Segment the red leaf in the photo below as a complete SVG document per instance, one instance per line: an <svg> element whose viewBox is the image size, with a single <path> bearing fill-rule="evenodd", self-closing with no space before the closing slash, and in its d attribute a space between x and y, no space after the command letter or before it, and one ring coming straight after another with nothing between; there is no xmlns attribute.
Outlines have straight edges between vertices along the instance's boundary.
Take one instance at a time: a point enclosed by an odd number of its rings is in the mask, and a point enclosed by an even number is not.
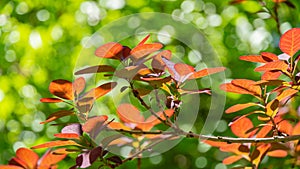
<svg viewBox="0 0 300 169"><path fill-rule="evenodd" d="M72 133L58 133L53 135L58 138L75 139L79 139L80 138L78 134Z"/></svg>
<svg viewBox="0 0 300 169"><path fill-rule="evenodd" d="M62 102L64 101L58 98L42 98L41 97L40 102L49 103L55 103Z"/></svg>
<svg viewBox="0 0 300 169"><path fill-rule="evenodd" d="M72 115L75 113L73 111L65 110L60 110L60 111L53 113L49 116L47 117L46 121L42 122L40 122L40 124L44 124L55 120L65 116Z"/></svg>
<svg viewBox="0 0 300 169"><path fill-rule="evenodd" d="M236 136L241 137L247 138L253 136L255 134L256 130L251 132L246 132L249 130L253 128L254 127L252 122L249 118L245 117L243 118L241 118L231 123L230 126L232 131Z"/></svg>
<svg viewBox="0 0 300 169"><path fill-rule="evenodd" d="M131 50L130 54L131 56L131 60L132 58L133 62L136 62L142 59L143 59L150 54L162 48L163 46L162 44L158 43L153 43L151 44L145 44L137 46Z"/></svg>
<svg viewBox="0 0 300 169"><path fill-rule="evenodd" d="M35 146L32 147L32 149L47 148L57 147L62 146L69 146L73 145L76 146L80 146L79 144L74 141L70 140L56 140L58 141L53 141L45 143Z"/></svg>
<svg viewBox="0 0 300 169"><path fill-rule="evenodd" d="M195 79L203 77L209 75L220 72L224 71L226 68L224 67L217 67L215 68L207 68L196 72L192 74L189 78L190 79Z"/></svg>
<svg viewBox="0 0 300 169"><path fill-rule="evenodd" d="M97 66L93 66L85 68L75 72L75 75L86 74L95 73L110 72L114 72L115 70L116 69L111 66L107 65L95 65Z"/></svg>
<svg viewBox="0 0 300 169"><path fill-rule="evenodd" d="M231 113L239 111L252 106L257 106L257 103L253 103L249 102L251 103L237 104L233 106L232 106L225 111L227 113Z"/></svg>
<svg viewBox="0 0 300 169"><path fill-rule="evenodd" d="M52 166L63 160L66 156L66 154L55 154L51 151L47 151L40 160L39 168L53 168L50 166Z"/></svg>
<svg viewBox="0 0 300 169"><path fill-rule="evenodd" d="M282 51L292 57L293 57L294 54L300 50L300 28L295 28L291 29L282 35L281 40L280 38L279 46Z"/></svg>
<svg viewBox="0 0 300 169"><path fill-rule="evenodd" d="M112 42L105 44L96 49L95 54L96 56L104 58L108 58L113 59L122 60L126 58L126 56L122 56L122 54L123 46L120 44L115 42Z"/></svg>
<svg viewBox="0 0 300 169"><path fill-rule="evenodd" d="M256 68L255 71L270 71L279 70L285 73L286 73L288 68L288 64L283 61L279 60L281 61L276 61L267 63L264 65Z"/></svg>
<svg viewBox="0 0 300 169"><path fill-rule="evenodd" d="M241 159L242 157L243 156L238 156L234 155L226 158L222 161L224 163L222 164L228 165L233 163Z"/></svg>
<svg viewBox="0 0 300 169"><path fill-rule="evenodd" d="M25 148L19 148L16 152L16 158L17 158L23 162L25 163L28 168L35 168L38 161L39 157L36 153L29 149Z"/></svg>
<svg viewBox="0 0 300 169"><path fill-rule="evenodd" d="M72 85L73 84L69 81L61 79L57 79L59 80L55 80L50 83L49 88L50 93L51 93L56 96L69 100L73 100Z"/></svg>

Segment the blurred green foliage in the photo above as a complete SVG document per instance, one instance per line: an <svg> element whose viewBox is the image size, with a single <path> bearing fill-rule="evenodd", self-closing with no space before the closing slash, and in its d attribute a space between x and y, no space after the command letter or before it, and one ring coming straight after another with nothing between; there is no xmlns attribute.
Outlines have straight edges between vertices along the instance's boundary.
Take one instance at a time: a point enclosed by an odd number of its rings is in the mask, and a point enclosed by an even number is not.
<svg viewBox="0 0 300 169"><path fill-rule="evenodd" d="M226 72L227 81L234 78L246 78L258 80L259 74L252 71L255 65L237 60L240 55L257 54L263 51L278 53L278 43L280 34L293 27L300 27L300 2L296 0L290 0L294 7L289 6L283 3L279 5L279 31L274 19L264 11L259 3L255 1L251 1L240 4L230 5L229 0L187 0L183 1L171 0L162 1L158 0L107 0L91 1L75 0L61 1L15 0L11 1L1 0L0 5L0 133L0 163L5 165L19 147L29 147L53 139L53 134L59 131L57 127L39 124L46 116L63 106L42 104L38 101L42 97L50 96L48 89L49 82L55 79L65 79L72 80L74 67L83 45L98 29L121 17L136 13L147 12L158 12L170 14L186 20L194 25L205 34L217 53L224 66L228 68ZM210 168L223 169L228 168L220 163L226 154L202 144L192 139L186 139L169 152L142 161L142 168L172 168L176 169L193 168ZM184 54L183 60L196 66L198 60L183 47L169 41L166 48L177 50ZM222 121L217 124L216 135L232 135L228 130L227 125L233 117L225 114ZM250 98L234 94L228 94L226 107L227 107ZM209 106L202 104L194 131L200 130L201 122L205 120L200 114L208 111ZM283 161L279 166L274 159L264 159L263 163L282 169L286 165ZM72 158L68 158L61 165L62 169L75 163ZM136 160L125 164L122 168L132 168L136 166ZM267 0L267 7L273 8L274 4L271 0ZM203 79L201 83L204 87L207 81ZM63 121L68 121L67 117Z"/></svg>

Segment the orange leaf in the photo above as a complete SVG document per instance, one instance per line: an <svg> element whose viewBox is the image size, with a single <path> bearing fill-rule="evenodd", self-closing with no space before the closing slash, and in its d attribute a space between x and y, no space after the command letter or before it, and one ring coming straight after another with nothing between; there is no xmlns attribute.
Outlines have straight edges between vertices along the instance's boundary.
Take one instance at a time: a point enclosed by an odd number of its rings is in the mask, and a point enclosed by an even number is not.
<svg viewBox="0 0 300 169"><path fill-rule="evenodd" d="M255 134L256 130L255 130L251 132L246 132L249 130L253 128L254 127L252 122L249 118L245 117L244 118L240 118L237 120L231 123L230 126L232 131L236 136L241 137L247 138L253 136Z"/></svg>
<svg viewBox="0 0 300 169"><path fill-rule="evenodd" d="M85 87L85 83L86 83L84 78L82 77L78 77L80 78L75 79L73 83L72 84L73 92L75 95L76 96L77 96L83 91Z"/></svg>
<svg viewBox="0 0 300 169"><path fill-rule="evenodd" d="M230 83L225 83L220 85L220 89L224 90L224 91L236 93L241 94L248 94L253 95L253 93L241 87L234 85Z"/></svg>
<svg viewBox="0 0 300 169"><path fill-rule="evenodd" d="M47 117L46 121L42 122L39 123L42 124L43 124L54 121L55 120L65 116L72 115L74 114L74 112L69 110L62 110L58 111L54 113L53 113L49 116Z"/></svg>
<svg viewBox="0 0 300 169"><path fill-rule="evenodd" d="M73 84L69 81L61 79L57 79L59 80L55 80L50 83L49 88L50 93L51 93L56 96L69 100L73 100L72 85Z"/></svg>
<svg viewBox="0 0 300 169"><path fill-rule="evenodd" d="M108 125L109 128L114 129L118 129L128 130L132 129L126 126L122 123L116 122L112 121L114 122L110 122Z"/></svg>
<svg viewBox="0 0 300 169"><path fill-rule="evenodd" d="M38 161L39 157L36 153L29 149L25 148L19 148L16 152L16 157L23 162L25 163L28 168L35 168Z"/></svg>
<svg viewBox="0 0 300 169"><path fill-rule="evenodd" d="M49 103L55 103L62 102L64 101L58 98L42 98L41 97L40 102Z"/></svg>
<svg viewBox="0 0 300 169"><path fill-rule="evenodd" d="M233 163L241 159L242 157L243 156L238 156L234 155L226 158L222 161L224 163L222 164L228 165Z"/></svg>
<svg viewBox="0 0 300 169"><path fill-rule="evenodd" d="M300 50L300 28L294 28L292 29L291 29L282 35L279 44L279 46L282 51L292 57L293 57L294 54Z"/></svg>
<svg viewBox="0 0 300 169"><path fill-rule="evenodd" d="M40 160L39 168L51 168L51 166L52 166L63 160L66 156L66 154L55 154L51 151L47 151Z"/></svg>
<svg viewBox="0 0 300 169"><path fill-rule="evenodd" d="M293 130L293 126L291 125L289 121L285 120L281 120L283 121L279 122L278 126L278 130L282 133L284 133L288 135L291 135Z"/></svg>
<svg viewBox="0 0 300 169"><path fill-rule="evenodd" d="M104 115L100 115L102 116L96 116L88 119L82 127L82 130L85 132L89 133L95 129L98 129L103 126L103 125L108 118L108 116Z"/></svg>
<svg viewBox="0 0 300 169"><path fill-rule="evenodd" d="M240 60L248 61L252 62L265 63L274 61L278 60L278 58L275 54L264 52L262 53L260 54L262 55L254 55L240 56Z"/></svg>
<svg viewBox="0 0 300 169"><path fill-rule="evenodd" d="M294 127L292 133L292 135L300 135L300 122L298 122Z"/></svg>
<svg viewBox="0 0 300 169"><path fill-rule="evenodd" d="M12 165L0 165L0 169L25 169L23 167Z"/></svg>
<svg viewBox="0 0 300 169"><path fill-rule="evenodd" d="M203 77L209 75L223 71L227 68L224 67L218 67L214 68L207 68L196 72L192 74L189 78L190 79L195 79Z"/></svg>
<svg viewBox="0 0 300 169"><path fill-rule="evenodd" d="M79 139L80 138L78 134L72 133L58 133L53 135L58 138L75 139Z"/></svg>
<svg viewBox="0 0 300 169"><path fill-rule="evenodd" d="M140 113L140 111L134 106L130 104L124 103L126 104L121 104L117 109L117 113L119 117L123 122L128 123L136 123L138 124L144 122L145 119L144 118Z"/></svg>
<svg viewBox="0 0 300 169"><path fill-rule="evenodd" d="M288 68L288 64L284 61L278 60L280 61L276 61L267 63L264 65L256 68L255 71L270 71L279 70L285 73L289 73L287 71Z"/></svg>
<svg viewBox="0 0 300 169"><path fill-rule="evenodd" d="M292 89L287 89L285 90L278 96L275 98L278 99L280 101L281 101L296 94L297 92L298 94L298 90Z"/></svg>
<svg viewBox="0 0 300 169"><path fill-rule="evenodd" d="M99 86L93 89L92 89L88 92L83 95L80 99L82 102L83 100L81 99L87 98L91 98L91 100L95 100L111 91L117 84L116 82L109 82L111 83L107 83Z"/></svg>
<svg viewBox="0 0 300 169"><path fill-rule="evenodd" d="M150 130L152 127L156 125L161 123L162 122L153 115L152 115L146 119L145 122L142 123L138 125L138 129L139 128L146 131ZM172 109L167 109L169 110L164 110L165 113L168 118L172 116L174 114L174 110ZM166 120L166 118L163 113L164 112L160 112L156 113L158 117L159 117L163 120Z"/></svg>
<svg viewBox="0 0 300 169"><path fill-rule="evenodd" d="M273 157L278 157L279 158L286 157L288 154L287 150L276 150L272 151L269 151L267 154L268 156Z"/></svg>
<svg viewBox="0 0 300 169"><path fill-rule="evenodd" d="M97 66L93 66L85 68L75 72L75 75L86 74L95 73L110 72L114 72L115 70L116 69L111 66L107 65L95 65Z"/></svg>
<svg viewBox="0 0 300 169"><path fill-rule="evenodd" d="M266 71L266 73L265 71L261 77L262 80L275 80L279 78L282 73L279 71Z"/></svg>
<svg viewBox="0 0 300 169"><path fill-rule="evenodd" d="M123 46L120 44L115 42L111 42L106 44L105 44L96 49L95 54L96 56L104 58L108 58L113 59L122 60L126 58L126 56L119 56L122 55Z"/></svg>
<svg viewBox="0 0 300 169"><path fill-rule="evenodd" d="M162 44L158 43L153 43L151 44L144 44L137 46L131 50L130 54L131 56L131 60L132 58L133 62L136 62L142 59L143 59L150 54L162 48L163 46Z"/></svg>
<svg viewBox="0 0 300 169"><path fill-rule="evenodd" d="M56 140L58 141L53 141L45 143L35 146L32 147L32 149L47 148L57 147L62 146L69 146L73 145L76 146L80 146L79 144L74 141L70 140Z"/></svg>
<svg viewBox="0 0 300 169"><path fill-rule="evenodd" d="M162 72L165 68L165 64L162 59L162 57L163 57L169 60L171 59L172 54L170 50L163 50L163 51L154 56L151 63L152 69L157 73L158 73Z"/></svg>
<svg viewBox="0 0 300 169"><path fill-rule="evenodd" d="M149 39L150 35L149 33L145 38L141 40L137 46L143 45L148 39Z"/></svg>
<svg viewBox="0 0 300 169"><path fill-rule="evenodd" d="M237 104L233 106L232 106L225 111L227 113L231 113L239 111L252 106L257 106L257 103L253 103L249 102L251 103Z"/></svg>

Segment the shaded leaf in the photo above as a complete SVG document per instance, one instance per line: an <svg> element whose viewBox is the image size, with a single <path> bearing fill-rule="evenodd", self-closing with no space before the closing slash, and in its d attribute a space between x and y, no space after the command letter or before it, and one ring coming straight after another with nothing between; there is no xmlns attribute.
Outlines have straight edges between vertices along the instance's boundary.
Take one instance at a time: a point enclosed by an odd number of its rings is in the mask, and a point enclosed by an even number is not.
<svg viewBox="0 0 300 169"><path fill-rule="evenodd" d="M61 79L57 79L59 80L55 80L50 83L49 88L50 93L52 93L52 94L61 98L69 100L73 100L72 85L73 84L69 81Z"/></svg>
<svg viewBox="0 0 300 169"><path fill-rule="evenodd" d="M111 66L107 65L95 65L97 66L93 66L85 68L75 72L75 75L86 74L95 73L110 72L114 72L115 70L115 68Z"/></svg>
<svg viewBox="0 0 300 169"><path fill-rule="evenodd" d="M171 51L169 50L164 50L154 56L152 60L151 65L152 69L157 73L163 72L165 68L165 64L162 59L162 57L163 57L168 60L170 60L172 55Z"/></svg>
<svg viewBox="0 0 300 169"><path fill-rule="evenodd" d="M128 47L124 47L120 44L115 42L111 42L106 44L105 44L96 49L95 54L96 56L104 58L114 59L121 60L121 61L127 58L130 49Z"/></svg>
<svg viewBox="0 0 300 169"><path fill-rule="evenodd" d="M107 83L99 86L93 89L92 89L88 92L83 95L80 99L81 102L88 102L92 100L95 100L111 91L117 84L116 82L109 82L111 83ZM85 98L91 98L91 100L86 101L82 100Z"/></svg>
<svg viewBox="0 0 300 169"><path fill-rule="evenodd" d="M113 156L108 158L107 159L107 160L115 163L118 165L122 164L123 163L121 158L117 156Z"/></svg>
<svg viewBox="0 0 300 169"><path fill-rule="evenodd" d="M58 98L42 98L41 97L40 102L49 103L55 103L62 102L64 101Z"/></svg>
<svg viewBox="0 0 300 169"><path fill-rule="evenodd" d="M103 124L105 123L108 118L108 116L104 115L100 115L102 116L97 116L89 118L84 124L82 127L82 130L85 132L89 133L93 131L97 130L101 128L101 129L103 128Z"/></svg>
<svg viewBox="0 0 300 169"><path fill-rule="evenodd" d="M292 57L293 57L294 54L299 51L300 47L300 28L293 28L291 29L282 35L280 39L279 46L281 50L282 51Z"/></svg>
<svg viewBox="0 0 300 169"><path fill-rule="evenodd" d="M271 117L276 117L274 116L278 113L279 105L279 100L277 99L275 99L273 100L266 105L266 114Z"/></svg>
<svg viewBox="0 0 300 169"><path fill-rule="evenodd" d="M81 124L77 123L73 124L71 124L64 127L61 131L61 133L69 133L78 134L76 135L81 136L83 132L82 129Z"/></svg>
<svg viewBox="0 0 300 169"><path fill-rule="evenodd" d="M251 155L252 164L254 164L257 168L264 157L271 146L271 144L263 144L259 146L254 150L258 150L257 151L254 151ZM252 155L256 152L258 151L258 154L259 155Z"/></svg>
<svg viewBox="0 0 300 169"><path fill-rule="evenodd" d="M117 113L119 117L123 122L128 123L140 123L144 122L145 119L144 118L140 113L140 111L134 106L130 104L124 103L126 104L121 104L117 109Z"/></svg>
<svg viewBox="0 0 300 169"><path fill-rule="evenodd" d="M46 120L42 122L40 122L40 124L44 124L50 122L51 122L65 116L73 115L74 113L74 111L68 110L60 110L60 111L53 113L49 116L48 116Z"/></svg>

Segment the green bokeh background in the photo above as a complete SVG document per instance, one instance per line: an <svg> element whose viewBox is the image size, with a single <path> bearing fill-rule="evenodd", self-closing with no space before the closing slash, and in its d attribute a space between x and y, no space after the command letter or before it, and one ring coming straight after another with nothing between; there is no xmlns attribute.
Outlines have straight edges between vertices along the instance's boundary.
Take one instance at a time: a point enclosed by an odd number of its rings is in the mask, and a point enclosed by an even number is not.
<svg viewBox="0 0 300 169"><path fill-rule="evenodd" d="M38 101L42 97L49 97L48 86L49 82L55 79L65 79L72 80L74 67L83 45L90 36L103 26L121 17L136 13L147 12L158 12L170 14L186 20L191 23L204 33L214 48L224 66L228 68L226 72L227 81L234 78L245 78L259 80L259 73L251 71L257 65L237 60L240 55L257 54L263 51L273 52L279 55L278 43L281 34L293 27L300 27L300 2L296 0L290 0L296 7L292 8L285 4L279 4L280 30L277 30L276 22L267 13L263 12L258 2L251 1L236 5L230 5L228 0L187 0L183 1L169 0L162 1L158 0L109 0L89 1L75 0L59 1L17 0L13 1L1 0L0 5L0 133L0 164L6 164L19 147L29 147L53 139L53 134L59 132L58 127L38 124L51 113L65 106L60 104L54 105L42 104ZM180 144L170 151L161 155L151 158L143 159L141 168L161 168L165 167L177 169L194 168L207 168L226 169L234 166L226 166L220 163L227 154L210 148L194 139L185 139ZM233 136L227 126L233 115L224 115L214 135L226 135ZM184 61L190 64L196 65L197 59L186 50L179 47L177 43L171 41L166 45L169 49L180 50L184 53ZM251 97L227 94L226 107L252 99ZM263 166L274 168L282 168L289 163L285 160L278 165L275 158L264 158ZM201 116L201 112L207 112L208 106L203 105L200 111L194 131L198 131L204 120ZM75 163L73 159L69 157L64 161L60 163L60 168L67 168ZM119 168L132 168L136 167L136 161L132 161ZM271 9L274 5L271 0L267 0L267 6ZM205 79L199 82L205 87ZM66 122L68 117L61 120ZM36 151L41 154L44 150ZM236 165L246 163L242 161ZM131 47L135 44L127 44Z"/></svg>

